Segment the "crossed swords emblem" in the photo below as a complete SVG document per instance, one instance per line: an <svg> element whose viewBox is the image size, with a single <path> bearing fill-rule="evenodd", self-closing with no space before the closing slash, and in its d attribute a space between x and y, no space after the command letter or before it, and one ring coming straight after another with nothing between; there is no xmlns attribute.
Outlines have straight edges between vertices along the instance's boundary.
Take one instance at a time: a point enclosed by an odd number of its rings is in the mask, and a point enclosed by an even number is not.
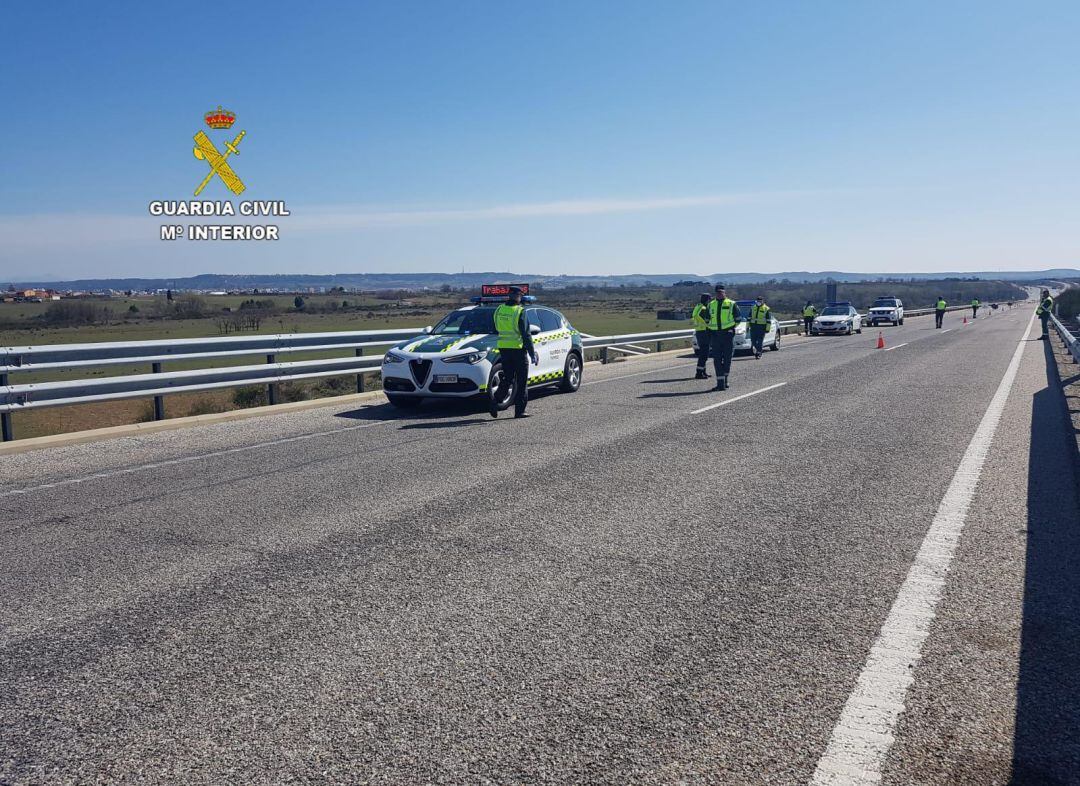
<svg viewBox="0 0 1080 786"><path fill-rule="evenodd" d="M219 176L223 182L234 194L239 195L244 191L246 187L243 182L236 174L226 160L232 154L239 154L237 147L247 132L242 130L231 142L225 141L226 150L224 154L220 153L214 144L203 131L198 131L194 137L196 145L193 151L195 157L208 163L210 170L194 192L196 198L216 175Z"/></svg>

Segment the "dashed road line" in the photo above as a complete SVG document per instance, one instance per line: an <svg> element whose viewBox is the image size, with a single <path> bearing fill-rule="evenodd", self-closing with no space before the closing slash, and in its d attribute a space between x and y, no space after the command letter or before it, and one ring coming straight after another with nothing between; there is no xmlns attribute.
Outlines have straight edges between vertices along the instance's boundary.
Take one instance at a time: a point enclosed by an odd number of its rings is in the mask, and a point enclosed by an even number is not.
<svg viewBox="0 0 1080 786"><path fill-rule="evenodd" d="M929 634L978 481L1019 367L1034 317L1026 325L1010 363L963 456L910 569L873 646L812 777L812 786L877 784L881 781L883 764L893 742L896 725L905 708L906 697L922 655L922 646Z"/></svg>
<svg viewBox="0 0 1080 786"><path fill-rule="evenodd" d="M889 351L903 347L908 345L911 342L906 342L900 344L885 348L885 351Z"/></svg>
<svg viewBox="0 0 1080 786"><path fill-rule="evenodd" d="M692 411L690 414L694 415L715 409L764 392L778 388L787 384L786 382L781 382L729 399L709 405L705 407Z"/></svg>

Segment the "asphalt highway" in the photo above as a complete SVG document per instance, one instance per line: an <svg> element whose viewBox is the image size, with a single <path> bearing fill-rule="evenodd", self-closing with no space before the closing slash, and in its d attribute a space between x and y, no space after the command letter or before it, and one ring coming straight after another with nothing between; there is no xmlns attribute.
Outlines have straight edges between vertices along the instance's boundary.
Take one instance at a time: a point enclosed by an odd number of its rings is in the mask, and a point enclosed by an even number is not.
<svg viewBox="0 0 1080 786"><path fill-rule="evenodd" d="M780 352L736 360L726 393L693 379L693 361L671 354L587 368L578 394L536 394L526 420L496 419L465 405L429 405L406 415L378 402L358 409L338 406L0 457L0 783L807 783L814 779L874 645L956 474L968 476L969 448L1013 363L1015 370L942 593L877 780L889 783L1074 783L1080 768L1080 691L1059 689L1075 679L1080 546L1071 425L1026 307L969 322L951 313L942 332L926 317L882 329L889 349L876 350L877 329L853 337L786 338ZM828 782L860 782L862 775L829 770Z"/></svg>

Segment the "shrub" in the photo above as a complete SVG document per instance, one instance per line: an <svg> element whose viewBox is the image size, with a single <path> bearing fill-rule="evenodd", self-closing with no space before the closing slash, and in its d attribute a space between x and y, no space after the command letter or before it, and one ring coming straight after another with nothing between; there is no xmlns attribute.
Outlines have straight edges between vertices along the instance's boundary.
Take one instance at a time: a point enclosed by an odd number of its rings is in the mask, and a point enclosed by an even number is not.
<svg viewBox="0 0 1080 786"><path fill-rule="evenodd" d="M43 319L47 324L57 326L77 326L107 323L111 315L111 311L103 305L91 301L77 300L62 300L51 303L44 314Z"/></svg>
<svg viewBox="0 0 1080 786"><path fill-rule="evenodd" d="M233 393L233 401L234 405L240 408L248 408L265 405L267 401L266 391L264 387L260 386L244 386L236 389Z"/></svg>
<svg viewBox="0 0 1080 786"><path fill-rule="evenodd" d="M223 403L216 399L208 397L202 397L192 402L187 414L191 416L216 413L224 412L226 409Z"/></svg>

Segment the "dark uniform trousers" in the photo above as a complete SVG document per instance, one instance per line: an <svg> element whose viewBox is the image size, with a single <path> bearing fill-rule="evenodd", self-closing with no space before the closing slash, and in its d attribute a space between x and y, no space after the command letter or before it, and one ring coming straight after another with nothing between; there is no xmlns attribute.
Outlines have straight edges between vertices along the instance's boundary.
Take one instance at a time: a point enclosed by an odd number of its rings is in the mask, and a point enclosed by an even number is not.
<svg viewBox="0 0 1080 786"><path fill-rule="evenodd" d="M814 318L812 317L804 317L804 335L810 335Z"/></svg>
<svg viewBox="0 0 1080 786"><path fill-rule="evenodd" d="M1048 338L1049 336L1049 320L1050 316L1049 312L1045 311L1039 315L1041 322L1042 336Z"/></svg>
<svg viewBox="0 0 1080 786"><path fill-rule="evenodd" d="M755 353L760 353L763 349L763 343L767 330L767 325L750 324L751 344L752 348Z"/></svg>
<svg viewBox="0 0 1080 786"><path fill-rule="evenodd" d="M729 376L733 354L734 334L734 329L719 330L713 333L712 342L712 349L714 361L715 373L718 379L722 376Z"/></svg>
<svg viewBox="0 0 1080 786"><path fill-rule="evenodd" d="M707 364L707 360L710 354L710 349L714 332L707 328L703 330L696 331L696 337L698 342L697 357L697 369L700 371L705 371Z"/></svg>
<svg viewBox="0 0 1080 786"><path fill-rule="evenodd" d="M943 323L943 318L946 311L940 310L935 310L935 328L941 328Z"/></svg>
<svg viewBox="0 0 1080 786"><path fill-rule="evenodd" d="M524 349L511 349L503 348L499 350L503 369L503 375L494 397L495 401L502 401L505 396L511 380L515 381L515 395L514 402L516 415L525 412L528 400L528 392L527 383L528 379L529 359L528 352Z"/></svg>

